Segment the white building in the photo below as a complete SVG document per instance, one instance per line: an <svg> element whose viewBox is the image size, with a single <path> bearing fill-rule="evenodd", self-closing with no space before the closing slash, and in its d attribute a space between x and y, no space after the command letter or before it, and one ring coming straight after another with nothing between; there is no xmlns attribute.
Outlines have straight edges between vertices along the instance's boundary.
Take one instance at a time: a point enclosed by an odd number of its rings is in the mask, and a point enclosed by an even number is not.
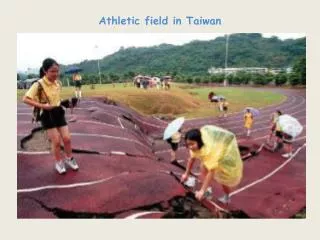
<svg viewBox="0 0 320 240"><path fill-rule="evenodd" d="M236 68L215 68L213 67L207 70L211 74L225 74L223 73L230 74L234 74L241 71L243 72L254 73L267 73L269 71L268 68L254 67Z"/></svg>
<svg viewBox="0 0 320 240"><path fill-rule="evenodd" d="M289 72L290 70L290 68L283 69L281 68L270 68L272 69L260 67L253 67L235 68L217 68L211 67L213 68L208 69L208 73L211 74L224 74L226 73L227 75L231 74L235 74L238 72L254 73L267 74L265 73L277 74L281 72L282 71Z"/></svg>

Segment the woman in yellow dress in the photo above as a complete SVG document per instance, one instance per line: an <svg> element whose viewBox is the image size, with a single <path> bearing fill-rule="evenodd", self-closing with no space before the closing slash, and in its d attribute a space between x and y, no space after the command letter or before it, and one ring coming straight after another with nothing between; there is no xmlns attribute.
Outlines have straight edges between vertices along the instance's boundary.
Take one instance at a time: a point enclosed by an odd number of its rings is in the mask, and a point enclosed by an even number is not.
<svg viewBox="0 0 320 240"><path fill-rule="evenodd" d="M246 113L244 115L244 126L247 130L247 136L250 136L251 130L253 123L253 115L250 110L251 109L246 109Z"/></svg>
<svg viewBox="0 0 320 240"><path fill-rule="evenodd" d="M185 173L181 176L181 182L185 182L188 178L193 165L196 159L200 160L202 173L201 176L202 185L199 191L196 191L196 197L199 201L203 199L210 184L213 179L221 185L225 194L222 198L218 199L222 202L229 203L230 201L230 195L231 189L239 184L242 178L243 169L243 165L236 139L234 134L224 129L211 125L207 125L199 129L193 129L187 132L185 136L186 145L190 152L190 156Z"/></svg>

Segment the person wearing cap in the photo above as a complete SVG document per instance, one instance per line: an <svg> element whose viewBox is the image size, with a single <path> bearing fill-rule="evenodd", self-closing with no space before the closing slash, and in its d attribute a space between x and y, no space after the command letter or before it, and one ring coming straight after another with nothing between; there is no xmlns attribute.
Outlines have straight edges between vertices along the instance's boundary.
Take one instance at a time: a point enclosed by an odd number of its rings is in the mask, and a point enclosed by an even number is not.
<svg viewBox="0 0 320 240"><path fill-rule="evenodd" d="M193 165L196 159L200 160L202 172L201 176L204 176L203 182L201 188L196 193L196 197L199 201L203 199L207 190L213 179L221 185L225 194L218 200L224 203L229 203L231 190L239 184L242 178L243 170L243 165L235 135L227 130L211 125L206 125L199 129L192 129L185 134L185 140L186 146L189 150L190 155L185 173L181 177L181 182L185 182L189 177Z"/></svg>

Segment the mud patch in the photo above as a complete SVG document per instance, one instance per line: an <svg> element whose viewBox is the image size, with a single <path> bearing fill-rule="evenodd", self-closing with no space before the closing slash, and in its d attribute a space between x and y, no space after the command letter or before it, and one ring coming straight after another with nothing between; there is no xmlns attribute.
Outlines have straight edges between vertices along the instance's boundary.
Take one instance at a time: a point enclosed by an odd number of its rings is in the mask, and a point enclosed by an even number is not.
<svg viewBox="0 0 320 240"><path fill-rule="evenodd" d="M50 151L51 148L50 143L47 136L46 131L42 130L38 130L34 132L33 133L30 137L28 137L21 141L21 147L26 151Z"/></svg>

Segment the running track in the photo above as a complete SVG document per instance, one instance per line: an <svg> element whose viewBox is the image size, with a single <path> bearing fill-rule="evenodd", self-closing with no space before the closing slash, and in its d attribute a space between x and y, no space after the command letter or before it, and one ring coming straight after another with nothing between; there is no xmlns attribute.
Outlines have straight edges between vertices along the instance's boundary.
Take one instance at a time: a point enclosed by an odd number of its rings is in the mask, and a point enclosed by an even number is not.
<svg viewBox="0 0 320 240"><path fill-rule="evenodd" d="M105 217L154 218L165 216L165 211L142 211L137 208L169 200L176 196L184 196L186 190L168 172L173 172L179 177L183 171L168 163L169 155L168 147L165 143L152 147L152 136L160 136L167 123L158 119L141 117L130 109L107 105L92 99L92 101L83 101L76 112L77 122L69 124L72 135L73 146L79 150L99 152L99 155L91 155L83 153L76 155L82 168L78 173L71 172L62 177L55 174L52 168L52 159L48 152L37 153L26 152L19 148L20 140L29 134L34 126L30 124L30 113L31 109L22 104L18 104L18 157L18 218L47 218L58 217L52 209L63 209L70 212L103 213L114 213ZM264 149L256 156L244 161L244 179L238 188L234 190L231 205L225 206L215 200L223 194L218 186L214 186L214 198L210 201L206 201L205 205L209 208L217 208L223 211L241 211L250 217L261 218L286 218L293 215L305 206L306 190L305 180L306 150L306 95L305 90L287 90L271 89L286 94L287 99L278 106L270 106L260 109L261 113L255 120L252 134L249 139L244 136L242 113L234 113L225 118L214 118L193 119L186 121L184 128L200 127L206 124L214 124L229 129L237 135L239 143L252 147L256 147L263 143L269 133L270 118L272 113L278 109L299 119L304 128L303 132L294 143L295 155L290 159L283 159L279 153L271 153ZM184 165L187 158L186 150L181 146L178 151L179 162ZM156 161L159 157L165 160ZM128 201L134 197L134 201ZM45 203L45 207L40 205Z"/></svg>

